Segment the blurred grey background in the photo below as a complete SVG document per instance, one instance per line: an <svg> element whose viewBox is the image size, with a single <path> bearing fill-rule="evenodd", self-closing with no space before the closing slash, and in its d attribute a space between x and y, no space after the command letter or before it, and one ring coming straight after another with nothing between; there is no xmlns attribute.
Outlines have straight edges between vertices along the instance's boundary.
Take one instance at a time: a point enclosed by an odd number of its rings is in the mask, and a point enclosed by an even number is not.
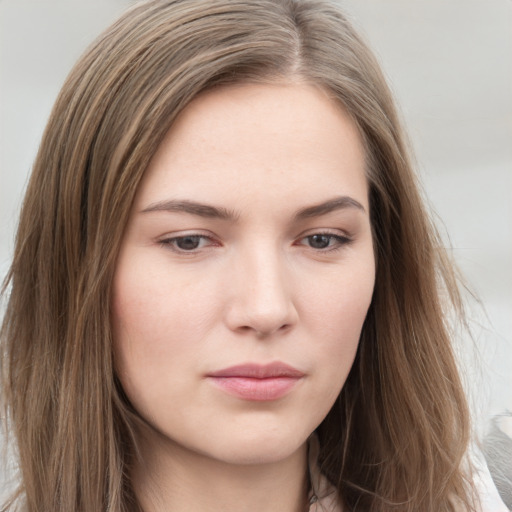
<svg viewBox="0 0 512 512"><path fill-rule="evenodd" d="M512 407L512 0L339 0L378 55L397 98L416 153L418 168L425 192L446 241L482 306L473 300L469 301L475 344L465 339L461 349L462 357L470 362L465 374L469 386L475 393L475 417L483 429L490 417ZM132 2L125 0L0 0L0 276L4 276L10 261L17 216L30 170L46 120L60 87L73 64L90 42Z"/></svg>

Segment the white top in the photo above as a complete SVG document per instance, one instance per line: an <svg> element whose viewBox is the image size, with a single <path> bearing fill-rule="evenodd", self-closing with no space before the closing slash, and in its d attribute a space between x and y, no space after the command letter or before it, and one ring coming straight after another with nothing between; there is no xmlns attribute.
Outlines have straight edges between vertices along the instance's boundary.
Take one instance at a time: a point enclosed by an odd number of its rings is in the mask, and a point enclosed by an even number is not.
<svg viewBox="0 0 512 512"><path fill-rule="evenodd" d="M320 473L317 462L319 451L319 443L316 436L312 435L309 440L308 453L308 460L311 489L309 496L309 507L308 512L342 512L342 507L340 502L339 502L336 489L330 484L325 476ZM472 458L476 469L475 484L481 504L480 512L510 512L501 499L499 494L493 481L484 458L481 452L472 452Z"/></svg>

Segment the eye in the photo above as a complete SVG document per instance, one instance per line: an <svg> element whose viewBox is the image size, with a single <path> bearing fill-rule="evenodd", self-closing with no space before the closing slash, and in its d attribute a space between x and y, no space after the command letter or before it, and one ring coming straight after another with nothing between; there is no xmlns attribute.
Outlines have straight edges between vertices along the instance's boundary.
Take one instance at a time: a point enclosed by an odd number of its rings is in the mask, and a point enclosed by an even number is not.
<svg viewBox="0 0 512 512"><path fill-rule="evenodd" d="M313 249L321 251L335 250L351 242L351 239L345 236L337 235L329 233L317 233L310 235L303 238L298 242L302 245L306 245Z"/></svg>
<svg viewBox="0 0 512 512"><path fill-rule="evenodd" d="M193 252L201 249L205 247L213 244L213 242L210 238L203 235L193 235L186 235L164 239L159 243L177 252Z"/></svg>

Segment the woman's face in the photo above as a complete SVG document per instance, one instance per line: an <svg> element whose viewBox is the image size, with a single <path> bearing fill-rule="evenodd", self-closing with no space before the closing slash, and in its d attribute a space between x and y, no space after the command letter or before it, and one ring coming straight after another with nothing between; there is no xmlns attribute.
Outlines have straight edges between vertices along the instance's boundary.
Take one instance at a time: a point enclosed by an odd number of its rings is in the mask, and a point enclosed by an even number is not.
<svg viewBox="0 0 512 512"><path fill-rule="evenodd" d="M325 417L345 382L354 359L362 327L373 292L375 272L363 149L356 127L343 110L313 85L235 85L202 94L183 111L161 144L142 180L123 240L115 274L113 292L113 319L116 369L126 395L159 439L165 439L169 447L232 463L272 462L294 453Z"/></svg>

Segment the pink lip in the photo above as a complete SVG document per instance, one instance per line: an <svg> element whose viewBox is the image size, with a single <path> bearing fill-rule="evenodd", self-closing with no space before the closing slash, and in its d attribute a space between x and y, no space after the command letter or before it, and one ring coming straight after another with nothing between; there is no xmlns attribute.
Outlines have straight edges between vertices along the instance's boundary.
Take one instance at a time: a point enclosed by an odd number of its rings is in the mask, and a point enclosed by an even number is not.
<svg viewBox="0 0 512 512"><path fill-rule="evenodd" d="M220 370L206 375L213 383L227 393L246 400L259 401L271 401L276 400L284 396L304 377L304 373L290 366L280 362L277 362L266 365L248 364L239 365Z"/></svg>

